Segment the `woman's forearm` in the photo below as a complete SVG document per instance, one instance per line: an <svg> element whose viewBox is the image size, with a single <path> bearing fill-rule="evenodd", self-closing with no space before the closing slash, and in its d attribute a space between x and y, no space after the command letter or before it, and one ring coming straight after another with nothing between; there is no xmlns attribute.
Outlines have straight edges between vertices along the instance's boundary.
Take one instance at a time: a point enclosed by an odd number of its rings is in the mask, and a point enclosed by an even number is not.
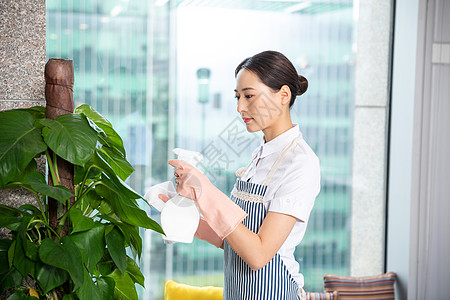
<svg viewBox="0 0 450 300"><path fill-rule="evenodd" d="M265 266L275 255L286 239L294 226L297 219L291 216L279 213L269 212L266 217L258 233L255 233L250 230L241 223L235 230L226 237L227 242L231 247L249 266L253 270L258 270Z"/></svg>
<svg viewBox="0 0 450 300"><path fill-rule="evenodd" d="M220 238L203 218L201 218L196 232L195 235L197 238L205 241L217 247L218 248L222 248L223 250L223 240Z"/></svg>

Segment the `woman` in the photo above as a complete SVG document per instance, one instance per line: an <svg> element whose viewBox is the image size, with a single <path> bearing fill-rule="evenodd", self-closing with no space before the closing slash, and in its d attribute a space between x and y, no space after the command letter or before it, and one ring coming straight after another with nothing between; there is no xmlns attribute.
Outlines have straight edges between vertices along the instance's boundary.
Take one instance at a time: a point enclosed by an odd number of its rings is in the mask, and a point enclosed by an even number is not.
<svg viewBox="0 0 450 300"><path fill-rule="evenodd" d="M190 165L178 160L172 160L168 163L176 168L175 173L178 193L197 201L203 217L195 236L224 249L225 268L224 299L304 299L304 280L293 254L296 246L300 243L304 235L309 216L320 187L320 175L319 160L303 138L298 125L291 122L290 109L297 97L306 91L308 84L304 77L298 75L293 65L283 54L273 51L265 51L246 59L238 65L235 72L237 108L249 132L263 131L264 135L260 145L253 153L252 158L248 166L237 171L237 181L229 198L213 185L203 173Z"/></svg>

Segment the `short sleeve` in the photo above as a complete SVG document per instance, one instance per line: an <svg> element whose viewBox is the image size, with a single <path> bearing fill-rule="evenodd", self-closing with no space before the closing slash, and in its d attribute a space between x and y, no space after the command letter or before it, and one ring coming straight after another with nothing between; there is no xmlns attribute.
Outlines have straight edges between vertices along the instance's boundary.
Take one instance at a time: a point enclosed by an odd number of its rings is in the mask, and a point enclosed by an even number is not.
<svg viewBox="0 0 450 300"><path fill-rule="evenodd" d="M281 182L278 188L275 192L273 198L270 203L268 209L269 211L281 213L293 216L298 219L306 223L308 220L316 198L320 190L320 169L318 156L308 155L299 159L288 168L282 177Z"/></svg>

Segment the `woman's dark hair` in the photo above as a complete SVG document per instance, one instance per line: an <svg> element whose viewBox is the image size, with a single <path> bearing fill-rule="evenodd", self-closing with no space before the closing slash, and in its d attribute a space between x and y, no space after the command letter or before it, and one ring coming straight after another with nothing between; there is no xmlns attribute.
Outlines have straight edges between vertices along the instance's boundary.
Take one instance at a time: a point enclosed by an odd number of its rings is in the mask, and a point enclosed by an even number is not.
<svg viewBox="0 0 450 300"><path fill-rule="evenodd" d="M291 93L291 97L289 107L293 105L297 95L301 95L306 92L308 86L308 82L306 78L298 74L295 68L289 59L281 53L276 51L265 51L245 59L238 65L235 71L235 77L241 69L246 69L256 74L263 83L274 91L280 90L283 85L287 85L290 89Z"/></svg>

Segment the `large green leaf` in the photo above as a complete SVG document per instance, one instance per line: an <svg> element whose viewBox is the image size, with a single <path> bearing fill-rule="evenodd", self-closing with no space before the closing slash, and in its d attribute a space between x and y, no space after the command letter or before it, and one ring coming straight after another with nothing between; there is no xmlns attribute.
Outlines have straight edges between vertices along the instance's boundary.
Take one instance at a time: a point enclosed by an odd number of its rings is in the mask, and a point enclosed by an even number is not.
<svg viewBox="0 0 450 300"><path fill-rule="evenodd" d="M10 247L12 243L12 240L8 239L0 239L0 274L6 273L10 268L9 266L8 259L8 250Z"/></svg>
<svg viewBox="0 0 450 300"><path fill-rule="evenodd" d="M25 111L11 110L0 113L0 187L18 177L21 173L28 165L32 159L41 153L45 152L47 146L44 142L41 135L41 130L34 126L35 121L32 115Z"/></svg>
<svg viewBox="0 0 450 300"><path fill-rule="evenodd" d="M27 240L26 233L31 217L29 214L24 214L22 218L22 222L18 228L14 241L11 246L9 250L8 256L9 262L11 262L18 271L26 278L30 273L34 277L35 271L35 262L27 256L27 251L26 242ZM34 249L28 249L30 256L33 256Z"/></svg>
<svg viewBox="0 0 450 300"><path fill-rule="evenodd" d="M13 267L14 254L16 245L16 240L13 240L13 241L9 249L8 250L8 262L10 267Z"/></svg>
<svg viewBox="0 0 450 300"><path fill-rule="evenodd" d="M0 275L0 294L7 289L12 287L16 287L19 286L22 282L23 277L18 270L13 267L12 267L5 273Z"/></svg>
<svg viewBox="0 0 450 300"><path fill-rule="evenodd" d="M109 221L114 224L120 229L123 234L125 238L125 242L132 248L133 253L139 257L140 258L141 257L142 247L142 240L139 234L139 227L125 223L110 217L102 214L99 217L105 220Z"/></svg>
<svg viewBox="0 0 450 300"><path fill-rule="evenodd" d="M92 189L86 194L82 197L83 201L85 200L89 203L91 208L94 209L98 209L102 202L104 202L100 196Z"/></svg>
<svg viewBox="0 0 450 300"><path fill-rule="evenodd" d="M98 225L92 220L92 219L85 216L83 214L80 210L74 207L72 208L71 208L69 213L70 215L70 219L73 225L72 233L80 232L88 230Z"/></svg>
<svg viewBox="0 0 450 300"><path fill-rule="evenodd" d="M66 236L61 239L62 240L58 243L49 238L43 240L40 247L39 252L39 256L41 260L45 263L62 269L67 271L70 275L73 281L77 286L81 286L83 283L84 276L83 272L84 268L82 262L82 258L79 250L76 244L67 236Z"/></svg>
<svg viewBox="0 0 450 300"><path fill-rule="evenodd" d="M52 266L38 262L36 266L36 277L45 294L54 288L60 286L64 283L69 279L69 274L63 269Z"/></svg>
<svg viewBox="0 0 450 300"><path fill-rule="evenodd" d="M122 180L118 177L112 168L100 155L98 149L93 156L92 161L95 166L104 172L102 175L102 179L111 182L111 187L115 189L119 193L124 194L125 197L132 199L138 199L143 197L137 193ZM106 174L107 178L103 175Z"/></svg>
<svg viewBox="0 0 450 300"><path fill-rule="evenodd" d="M75 112L84 115L95 123L96 126L98 126L105 135L108 141L110 141L121 153L125 155L125 150L123 146L123 142L121 138L118 133L114 130L112 125L109 121L87 104L83 104L75 109ZM95 128L97 132L102 133L96 128Z"/></svg>
<svg viewBox="0 0 450 300"><path fill-rule="evenodd" d="M109 203L105 200L103 201L101 201L101 202L97 209L102 215L114 215L115 213L113 209Z"/></svg>
<svg viewBox="0 0 450 300"><path fill-rule="evenodd" d="M21 211L19 209L12 207L1 204L0 205L0 217L15 216L19 216L21 215Z"/></svg>
<svg viewBox="0 0 450 300"><path fill-rule="evenodd" d="M114 299L114 295L115 283L114 279L110 277L100 277L98 278L97 279L97 285L100 291L102 297L101 298L105 300L112 300Z"/></svg>
<svg viewBox="0 0 450 300"><path fill-rule="evenodd" d="M19 226L22 222L21 213L21 211L15 208L7 206L0 204L0 227L7 227L9 228L11 226L15 227Z"/></svg>
<svg viewBox="0 0 450 300"><path fill-rule="evenodd" d="M95 224L97 225L89 230L78 233L72 234L70 236L71 240L75 243L80 250L83 261L89 271L93 272L97 263L99 262L103 255L105 246L104 233L104 224Z"/></svg>
<svg viewBox="0 0 450 300"><path fill-rule="evenodd" d="M98 150L98 154L105 160L120 179L125 180L134 172L134 168L131 165L124 157L113 151L107 148L103 147L99 149Z"/></svg>
<svg viewBox="0 0 450 300"><path fill-rule="evenodd" d="M91 157L95 150L97 143L97 134L90 126L85 116L74 114L65 114L57 117L53 120L49 119L45 119L41 120L41 124L45 126L42 131L42 134L47 145L58 155L64 159L76 165L83 166Z"/></svg>
<svg viewBox="0 0 450 300"><path fill-rule="evenodd" d="M141 257L142 247L142 240L139 234L139 227L137 226L127 224L125 223L119 222L116 224L123 233L127 238L127 242L130 246L132 250L134 255L136 255L140 258Z"/></svg>
<svg viewBox="0 0 450 300"><path fill-rule="evenodd" d="M25 108L21 108L15 109L19 111L24 111L30 113L33 117L35 119L41 119L46 117L46 107L42 106L33 106L35 107Z"/></svg>
<svg viewBox="0 0 450 300"><path fill-rule="evenodd" d="M35 271L35 262L34 262L29 258L26 255L24 244L26 242L22 240L21 234L18 234L15 241L16 241L14 252L13 264L16 269L21 273L23 277L27 277L29 274L34 275Z"/></svg>
<svg viewBox="0 0 450 300"><path fill-rule="evenodd" d="M106 244L109 252L114 262L121 272L124 273L127 266L125 246L124 236L118 228L114 226L114 227L110 232L105 235Z"/></svg>
<svg viewBox="0 0 450 300"><path fill-rule="evenodd" d="M127 258L127 267L126 272L129 274L133 281L139 284L143 287L145 287L145 279L143 275L140 270L139 266L137 264L132 258L128 257Z"/></svg>
<svg viewBox="0 0 450 300"><path fill-rule="evenodd" d="M7 298L7 300L36 300L39 299L33 296L29 296L22 290L18 290L20 291L17 291Z"/></svg>
<svg viewBox="0 0 450 300"><path fill-rule="evenodd" d="M0 227L6 227L11 230L16 230L18 226L20 226L22 219L21 217L4 217L0 218Z"/></svg>
<svg viewBox="0 0 450 300"><path fill-rule="evenodd" d="M102 300L101 295L99 289L94 283L88 272L84 268L84 280L82 285L80 286L76 286L75 289L77 296L81 299L98 300Z"/></svg>
<svg viewBox="0 0 450 300"><path fill-rule="evenodd" d="M134 255L136 256L137 255L139 259L141 258L142 248L142 239L140 236L139 232L140 228L136 226L135 225L135 230L130 231L130 245ZM162 228L160 233L164 234Z"/></svg>
<svg viewBox="0 0 450 300"><path fill-rule="evenodd" d="M23 242L23 245L26 256L33 261L37 261L39 245L37 243L29 241L28 239L25 239L21 242Z"/></svg>
<svg viewBox="0 0 450 300"><path fill-rule="evenodd" d="M135 287L135 285L128 273L121 274L119 270L117 268L116 270L107 276L113 278L115 282L115 288L114 293L115 299L130 300L138 300L138 296Z"/></svg>
<svg viewBox="0 0 450 300"><path fill-rule="evenodd" d="M117 192L112 188L108 185L99 185L95 188L97 193L103 197L110 205L113 209L115 214L124 222L141 227L153 230L160 233L163 233L163 231L159 224L147 216L146 212L139 208L135 202L131 199L124 197L124 195ZM104 179L105 183L108 181Z"/></svg>
<svg viewBox="0 0 450 300"><path fill-rule="evenodd" d="M19 210L24 214L29 214L35 216L33 217L38 217L42 218L42 212L36 206L29 204L25 204L21 206L20 205Z"/></svg>
<svg viewBox="0 0 450 300"><path fill-rule="evenodd" d="M21 174L17 177L11 182L7 184L2 187L4 189L14 189L22 187L24 187L28 189L32 189L26 179L28 175L36 171L37 167L36 159L32 159L28 165L21 173Z"/></svg>
<svg viewBox="0 0 450 300"><path fill-rule="evenodd" d="M109 216L105 214L100 214L98 217L103 220L104 220L108 221L114 225L116 225L121 231L125 239L125 244L129 244L130 242L130 238L128 230L122 230L122 225L133 227L133 226L122 222L119 220ZM107 229L109 230L108 233L112 228L112 227Z"/></svg>
<svg viewBox="0 0 450 300"><path fill-rule="evenodd" d="M102 171L97 168L90 168L89 171L88 175L86 176L86 172L88 172L88 167L93 164L88 162L89 163L86 163L84 167L75 165L74 172L74 184L78 184L83 182L82 181L86 178L86 180L85 184L89 184L91 178L92 179L96 179L100 177L101 172Z"/></svg>
<svg viewBox="0 0 450 300"><path fill-rule="evenodd" d="M67 204L64 202L74 196L67 187L56 185L58 186L51 186L46 183L44 175L38 172L32 172L27 178L27 180L33 190L39 193L50 197L57 200L63 204Z"/></svg>
<svg viewBox="0 0 450 300"><path fill-rule="evenodd" d="M110 274L114 269L115 271L116 267L108 251L108 249L105 249L105 253L106 253L102 259L97 265L97 269L102 276L106 276Z"/></svg>

